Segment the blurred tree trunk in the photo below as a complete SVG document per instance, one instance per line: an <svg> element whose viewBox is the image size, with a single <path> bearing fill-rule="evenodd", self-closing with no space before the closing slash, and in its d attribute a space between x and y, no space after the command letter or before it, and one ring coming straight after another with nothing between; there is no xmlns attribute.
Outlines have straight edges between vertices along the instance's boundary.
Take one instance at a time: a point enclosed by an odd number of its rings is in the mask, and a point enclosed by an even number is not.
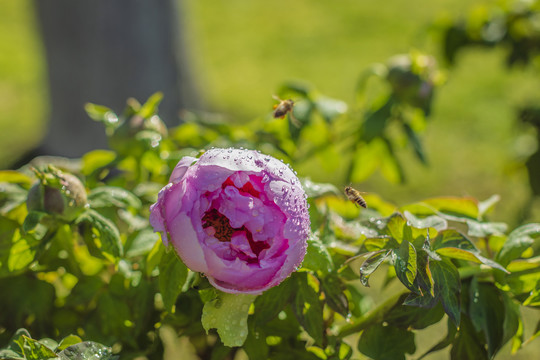
<svg viewBox="0 0 540 360"><path fill-rule="evenodd" d="M84 103L90 102L108 106L119 112L123 109L127 98L134 97L143 103L153 92L162 91L165 96L160 108L160 115L169 126L178 123L178 111L183 108L192 108L197 106L193 82L188 71L184 45L180 36L178 0L34 0L41 28L48 66L51 107L49 130L41 148L42 152L53 155L78 157L88 150L107 147L103 125L89 119L84 110Z"/></svg>

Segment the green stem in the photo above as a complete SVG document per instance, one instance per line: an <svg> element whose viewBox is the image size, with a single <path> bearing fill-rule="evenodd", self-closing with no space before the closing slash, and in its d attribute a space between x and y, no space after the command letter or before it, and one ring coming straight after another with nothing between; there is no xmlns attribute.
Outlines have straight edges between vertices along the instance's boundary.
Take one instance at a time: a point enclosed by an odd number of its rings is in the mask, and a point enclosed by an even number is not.
<svg viewBox="0 0 540 360"><path fill-rule="evenodd" d="M368 327L378 322L382 321L384 316L391 308L395 306L398 301L404 294L408 293L408 291L404 291L406 292L401 292L393 296L387 300L382 304L376 308L369 312L355 323L346 325L341 328L339 332L338 336L342 338L349 335L356 333L363 330Z"/></svg>

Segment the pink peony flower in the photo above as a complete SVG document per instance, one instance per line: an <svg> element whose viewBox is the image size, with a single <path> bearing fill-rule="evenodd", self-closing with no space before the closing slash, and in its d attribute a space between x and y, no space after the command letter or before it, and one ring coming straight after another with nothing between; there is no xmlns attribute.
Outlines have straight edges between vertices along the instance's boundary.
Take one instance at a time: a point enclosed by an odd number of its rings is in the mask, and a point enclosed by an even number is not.
<svg viewBox="0 0 540 360"><path fill-rule="evenodd" d="M182 260L191 270L204 273L215 287L225 292L258 294L278 284L291 274L301 263L305 255L310 228L306 197L298 179L289 167L274 158L252 150L234 149L210 149L198 159L191 157L183 157L173 171L168 184L160 191L157 202L151 206L150 222L156 231L160 232L165 245L172 244Z"/></svg>

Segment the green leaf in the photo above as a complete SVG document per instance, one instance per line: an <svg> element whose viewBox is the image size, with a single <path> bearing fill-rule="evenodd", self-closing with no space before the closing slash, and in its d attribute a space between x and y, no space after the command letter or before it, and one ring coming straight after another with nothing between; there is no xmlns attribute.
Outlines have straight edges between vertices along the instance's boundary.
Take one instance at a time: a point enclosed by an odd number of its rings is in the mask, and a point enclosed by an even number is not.
<svg viewBox="0 0 540 360"><path fill-rule="evenodd" d="M94 254L97 255L101 252L117 257L121 256L123 253L123 246L120 237L119 231L112 221L104 217L95 211L91 209L83 213L79 218L77 222L86 226L84 233L84 237L85 241L88 246L90 251L94 250Z"/></svg>
<svg viewBox="0 0 540 360"><path fill-rule="evenodd" d="M480 222L475 220L467 219L466 222L468 226L468 235L476 237L486 237L492 235L502 235L506 232L507 228L507 224L498 222Z"/></svg>
<svg viewBox="0 0 540 360"><path fill-rule="evenodd" d="M34 180L29 176L19 171L11 170L0 170L0 183L8 183L19 184L27 186L30 186Z"/></svg>
<svg viewBox="0 0 540 360"><path fill-rule="evenodd" d="M404 329L423 329L440 321L444 315L444 311L442 305L439 305L428 308L405 305L398 303L384 316L384 321L388 323L389 325L398 327Z"/></svg>
<svg viewBox="0 0 540 360"><path fill-rule="evenodd" d="M137 210L141 208L142 204L140 199L135 195L129 191L119 187L107 186L101 186L93 189L88 195L88 202L92 208L115 207L123 209L132 208Z"/></svg>
<svg viewBox="0 0 540 360"><path fill-rule="evenodd" d="M448 319L447 324L447 335L431 348L419 357L418 360L422 359L429 354L443 349L450 345L454 340L457 332L457 328L454 325L450 319Z"/></svg>
<svg viewBox="0 0 540 360"><path fill-rule="evenodd" d="M39 211L30 211L26 217L22 226L22 229L24 233L28 233L35 229L39 224L43 218L47 216L47 213Z"/></svg>
<svg viewBox="0 0 540 360"><path fill-rule="evenodd" d="M56 351L61 351L65 349L70 346L80 343L82 340L79 336L73 335L68 335L68 336L62 339L57 348Z"/></svg>
<svg viewBox="0 0 540 360"><path fill-rule="evenodd" d="M112 163L116 158L116 153L112 151L104 150L93 150L83 155L81 159L82 162L81 167L81 173L88 176L95 172L95 171L104 167Z"/></svg>
<svg viewBox="0 0 540 360"><path fill-rule="evenodd" d="M141 108L138 112L139 115L144 118L148 118L153 115L157 113L158 109L158 107L163 98L163 93L161 92L156 92L148 98L148 100L143 104Z"/></svg>
<svg viewBox="0 0 540 360"><path fill-rule="evenodd" d="M28 194L28 191L20 186L12 183L0 183L0 215L6 216L11 212L16 209L26 202Z"/></svg>
<svg viewBox="0 0 540 360"><path fill-rule="evenodd" d="M440 233L435 239L433 245L436 252L441 255L452 258L470 261L487 265L507 273L509 272L502 266L496 262L481 255L480 252L470 240L462 234L454 230L447 230Z"/></svg>
<svg viewBox="0 0 540 360"><path fill-rule="evenodd" d="M322 196L327 194L331 194L340 195L341 191L337 187L330 183L316 183L311 180L312 179L306 178L301 179L302 187L309 198L318 198Z"/></svg>
<svg viewBox="0 0 540 360"><path fill-rule="evenodd" d="M58 352L58 357L62 360L114 360L118 359L118 356L113 355L111 349L101 344L94 342L88 341L78 343L70 346L59 353Z"/></svg>
<svg viewBox="0 0 540 360"><path fill-rule="evenodd" d="M380 250L374 252L368 253L369 257L364 261L359 270L360 272L360 281L364 286L369 287L369 279L370 275L374 272L387 257L391 254L392 250Z"/></svg>
<svg viewBox="0 0 540 360"><path fill-rule="evenodd" d="M346 318L349 314L349 305L347 297L344 293L346 287L337 273L333 272L328 274L321 279L321 288L325 295L326 301L329 307Z"/></svg>
<svg viewBox="0 0 540 360"><path fill-rule="evenodd" d="M126 257L129 258L146 255L151 251L156 243L160 241L160 235L154 232L150 229L143 229L130 241L126 247Z"/></svg>
<svg viewBox="0 0 540 360"><path fill-rule="evenodd" d="M434 282L429 265L431 256L424 250L419 250L417 253L417 275L416 280L419 286L422 290L427 292L431 297L435 297L434 290Z"/></svg>
<svg viewBox="0 0 540 360"><path fill-rule="evenodd" d="M410 290L414 292L419 292L418 288L415 286L414 281L416 277L417 273L417 256L416 251L413 245L406 240L404 238L399 248L394 250L393 253L395 256L394 266L398 279Z"/></svg>
<svg viewBox="0 0 540 360"><path fill-rule="evenodd" d="M285 307L291 300L294 292L294 279L288 278L279 285L266 291L261 295L257 297L254 303L255 307L254 319L257 326L262 326L276 317Z"/></svg>
<svg viewBox="0 0 540 360"><path fill-rule="evenodd" d="M419 229L432 228L436 229L437 231L441 231L447 229L448 225L447 221L444 218L437 215L433 215L424 217L423 218L417 217L410 212L406 210L404 211L404 215L407 220L411 225L411 226Z"/></svg>
<svg viewBox="0 0 540 360"><path fill-rule="evenodd" d="M90 118L96 121L102 122L108 127L116 127L118 124L118 116L109 108L104 106L91 103L86 103L84 108Z"/></svg>
<svg viewBox="0 0 540 360"><path fill-rule="evenodd" d="M306 332L314 339L316 344L321 345L323 341L324 322L323 321L323 308L319 299L319 294L310 285L308 279L309 275L305 272L295 273L296 287L296 295L294 299L293 310L296 317Z"/></svg>
<svg viewBox="0 0 540 360"><path fill-rule="evenodd" d="M25 359L30 360L40 360L53 359L57 358L55 352L40 342L36 340L30 338L23 335L24 341L23 352Z"/></svg>
<svg viewBox="0 0 540 360"><path fill-rule="evenodd" d="M472 323L477 332L481 332L485 338L485 342L488 348L488 355L491 359L502 346L503 334L504 329L503 325L505 314L505 308L500 296L499 291L491 283L479 283L477 279L473 277L469 289L469 315Z"/></svg>
<svg viewBox="0 0 540 360"><path fill-rule="evenodd" d="M536 223L521 226L512 231L508 236L508 238L499 252L496 257L496 261L503 266L505 266L513 260L518 258L523 252L533 244L535 240L540 234L540 224Z"/></svg>
<svg viewBox="0 0 540 360"><path fill-rule="evenodd" d="M302 267L316 272L319 271L323 274L327 274L333 270L334 266L332 259L326 247L319 239L318 234L312 234L307 242L308 246L306 254L303 262Z"/></svg>
<svg viewBox="0 0 540 360"><path fill-rule="evenodd" d="M450 355L451 360L475 359L476 360L488 360L489 358L483 342L478 339L475 333L474 328L470 320L466 317L464 317L461 323L461 327L458 332L457 336L454 340Z"/></svg>
<svg viewBox="0 0 540 360"><path fill-rule="evenodd" d="M213 328L217 329L220 338L224 345L231 347L243 345L248 335L248 327L247 320L250 306L256 297L256 295L244 294L229 294L220 292L217 299L205 303L201 321L206 332Z"/></svg>
<svg viewBox="0 0 540 360"><path fill-rule="evenodd" d="M269 347L266 341L266 336L261 329L256 327L254 318L249 316L248 323L248 335L243 347L249 359L268 359Z"/></svg>
<svg viewBox="0 0 540 360"><path fill-rule="evenodd" d="M404 130L406 134L409 141L412 145L416 155L421 162L426 165L428 164L427 158L423 149L422 145L421 140L417 134L411 127L408 123L404 122L402 122Z"/></svg>
<svg viewBox="0 0 540 360"><path fill-rule="evenodd" d="M320 95L315 101L315 105L320 113L327 122L331 123L333 119L340 115L345 113L347 110L347 104L343 101L325 97Z"/></svg>
<svg viewBox="0 0 540 360"><path fill-rule="evenodd" d="M14 234L6 263L8 272L13 273L17 272L26 268L36 259L41 241L32 234L23 235L17 230Z"/></svg>
<svg viewBox="0 0 540 360"><path fill-rule="evenodd" d="M408 228L406 221L400 213L395 213L389 217L386 227L387 229L387 234L391 236L400 245L404 237L404 230Z"/></svg>
<svg viewBox="0 0 540 360"><path fill-rule="evenodd" d="M401 183L401 184L405 182L405 175L402 167L397 156L396 155L394 150L393 145L387 138L383 138L384 142L383 143L384 145L383 150L380 154L380 168L381 172L385 178L389 181L393 183Z"/></svg>
<svg viewBox="0 0 540 360"><path fill-rule="evenodd" d="M159 269L160 273L159 278L159 290L163 298L165 310L169 312L174 312L173 307L179 294L182 292L182 289L186 281L188 273L188 269L178 257L174 251L170 251L163 255L159 264Z"/></svg>
<svg viewBox="0 0 540 360"><path fill-rule="evenodd" d="M412 332L392 326L384 326L381 324L377 324L366 329L362 334L358 343L358 350L365 355L373 359L382 360L406 360L405 353L412 354L416 351L414 336Z"/></svg>
<svg viewBox="0 0 540 360"><path fill-rule="evenodd" d="M457 327L459 327L461 315L460 310L460 298L461 284L458 271L454 265L448 261L444 260L440 261L432 261L428 264L431 271L434 283L434 290L435 296L441 299L445 311Z"/></svg>

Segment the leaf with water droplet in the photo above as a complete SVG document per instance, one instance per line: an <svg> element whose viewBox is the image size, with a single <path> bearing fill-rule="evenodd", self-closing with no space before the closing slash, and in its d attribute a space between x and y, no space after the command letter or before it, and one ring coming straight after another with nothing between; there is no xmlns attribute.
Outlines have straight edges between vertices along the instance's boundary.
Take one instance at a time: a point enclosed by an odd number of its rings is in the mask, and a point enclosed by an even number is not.
<svg viewBox="0 0 540 360"><path fill-rule="evenodd" d="M217 331L223 344L230 347L238 346L242 346L247 337L248 329L247 322L249 307L257 295L245 294L231 294L220 292L217 299L205 303L201 320L204 328L207 332L214 327ZM234 321L236 326L230 326Z"/></svg>
<svg viewBox="0 0 540 360"><path fill-rule="evenodd" d="M394 265L396 271L396 275L405 286L412 291L419 293L420 291L414 281L416 277L417 273L417 256L416 251L414 247L410 242L405 239L404 238L399 248L394 250L396 258Z"/></svg>
<svg viewBox="0 0 540 360"><path fill-rule="evenodd" d="M385 249L377 251L367 254L371 254L369 256L360 267L360 281L364 286L369 287L368 278L390 254L392 250L383 250Z"/></svg>

